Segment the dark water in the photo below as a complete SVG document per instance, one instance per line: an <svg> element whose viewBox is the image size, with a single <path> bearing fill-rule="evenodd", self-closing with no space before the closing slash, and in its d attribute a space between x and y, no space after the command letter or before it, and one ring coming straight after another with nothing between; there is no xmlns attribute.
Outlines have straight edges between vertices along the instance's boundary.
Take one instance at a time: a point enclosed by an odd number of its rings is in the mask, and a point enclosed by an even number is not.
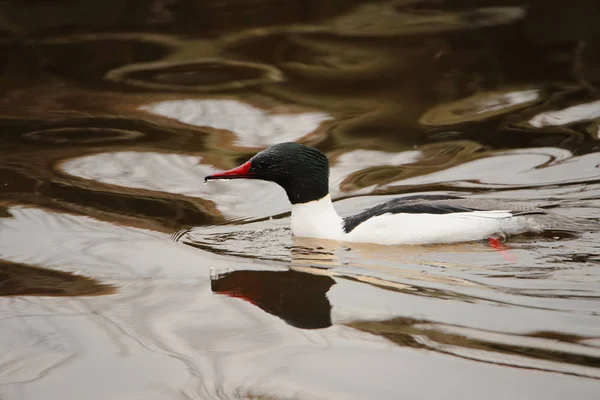
<svg viewBox="0 0 600 400"><path fill-rule="evenodd" d="M1 399L434 399L596 399L600 390L600 234L574 236L552 231L543 237L512 239L503 252L481 243L422 247L356 245L292 238L288 228L288 204L282 190L268 183L247 181L202 183L204 175L236 166L264 147L286 140L317 146L329 156L332 166L331 193L344 216L402 193L439 193L508 200L551 208L559 214L598 220L600 216L600 4L594 0L368 1L163 1L46 2L40 1L5 2L0 5L0 387Z"/></svg>

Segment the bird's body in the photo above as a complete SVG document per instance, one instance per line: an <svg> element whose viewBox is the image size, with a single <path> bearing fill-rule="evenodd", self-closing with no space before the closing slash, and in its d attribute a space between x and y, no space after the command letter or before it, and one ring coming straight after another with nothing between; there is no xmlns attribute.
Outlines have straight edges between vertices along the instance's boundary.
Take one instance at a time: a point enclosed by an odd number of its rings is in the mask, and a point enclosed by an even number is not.
<svg viewBox="0 0 600 400"><path fill-rule="evenodd" d="M458 197L433 196L411 196L407 198L399 198L386 202L355 215L344 218L340 217L335 210L329 196L325 198L292 206L291 226L294 236L328 239L350 242L389 244L431 244L475 241L495 236L514 235L529 232L541 232L551 226L547 224L548 213L541 209L511 209L505 204L487 201L479 202Z"/></svg>
<svg viewBox="0 0 600 400"><path fill-rule="evenodd" d="M486 200L473 200L455 196L431 195L400 197L368 209L356 215L344 218L338 215L329 196L328 184L329 168L326 156L313 148L294 143L282 143L266 149L238 168L209 176L205 179L260 179L275 182L284 188L292 205L291 225L292 235L349 242L374 243L389 245L410 244L432 244L476 241L492 237L541 232L550 229L564 229L568 226L575 228L578 223L539 208L529 207L519 207L505 203Z"/></svg>

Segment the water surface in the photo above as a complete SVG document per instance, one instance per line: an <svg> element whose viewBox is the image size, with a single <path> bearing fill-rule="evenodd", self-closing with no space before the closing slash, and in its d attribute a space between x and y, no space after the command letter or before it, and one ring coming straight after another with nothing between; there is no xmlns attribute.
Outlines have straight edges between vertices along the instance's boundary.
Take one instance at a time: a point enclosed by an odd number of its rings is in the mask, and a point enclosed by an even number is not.
<svg viewBox="0 0 600 400"><path fill-rule="evenodd" d="M381 246L292 238L289 228L289 204L282 189L265 182L243 181L202 183L204 175L234 167L273 143L295 140L325 151L331 162L331 193L340 214L349 215L397 195L420 193L461 195L541 206L560 214L600 222L600 56L596 1L443 1L400 0L375 2L151 2L79 3L13 2L0 6L0 68L0 369L1 399L387 399L410 398L493 399L595 399L600 389L600 233L549 232L541 237L510 238L501 252L485 242L438 246Z"/></svg>

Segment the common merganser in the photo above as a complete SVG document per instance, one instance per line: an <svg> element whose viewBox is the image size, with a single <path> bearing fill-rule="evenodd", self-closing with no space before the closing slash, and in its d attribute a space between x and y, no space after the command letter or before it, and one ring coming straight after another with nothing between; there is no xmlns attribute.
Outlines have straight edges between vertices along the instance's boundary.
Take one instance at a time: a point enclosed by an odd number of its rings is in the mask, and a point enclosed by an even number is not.
<svg viewBox="0 0 600 400"><path fill-rule="evenodd" d="M343 218L335 211L329 192L329 163L327 157L317 149L292 142L274 145L260 152L239 167L205 177L205 181L221 179L257 179L276 183L285 190L291 205L291 228L293 236L326 239L349 242L373 243L389 245L409 244L413 245L477 241L494 237L528 233L538 233L564 224L567 219L539 208L515 206L500 202L485 200L474 200L456 196L436 195L420 195L397 198L368 209L356 215Z"/></svg>

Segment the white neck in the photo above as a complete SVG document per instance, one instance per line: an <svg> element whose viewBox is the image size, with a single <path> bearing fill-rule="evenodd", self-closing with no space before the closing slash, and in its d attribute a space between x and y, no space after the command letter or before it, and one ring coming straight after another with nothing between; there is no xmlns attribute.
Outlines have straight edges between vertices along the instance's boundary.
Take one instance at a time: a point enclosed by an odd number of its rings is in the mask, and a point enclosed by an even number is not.
<svg viewBox="0 0 600 400"><path fill-rule="evenodd" d="M322 198L306 203L296 204L292 205L291 222L291 228L294 236L303 237L309 237L336 240L341 240L344 235L342 218L338 215L334 208L329 194Z"/></svg>

